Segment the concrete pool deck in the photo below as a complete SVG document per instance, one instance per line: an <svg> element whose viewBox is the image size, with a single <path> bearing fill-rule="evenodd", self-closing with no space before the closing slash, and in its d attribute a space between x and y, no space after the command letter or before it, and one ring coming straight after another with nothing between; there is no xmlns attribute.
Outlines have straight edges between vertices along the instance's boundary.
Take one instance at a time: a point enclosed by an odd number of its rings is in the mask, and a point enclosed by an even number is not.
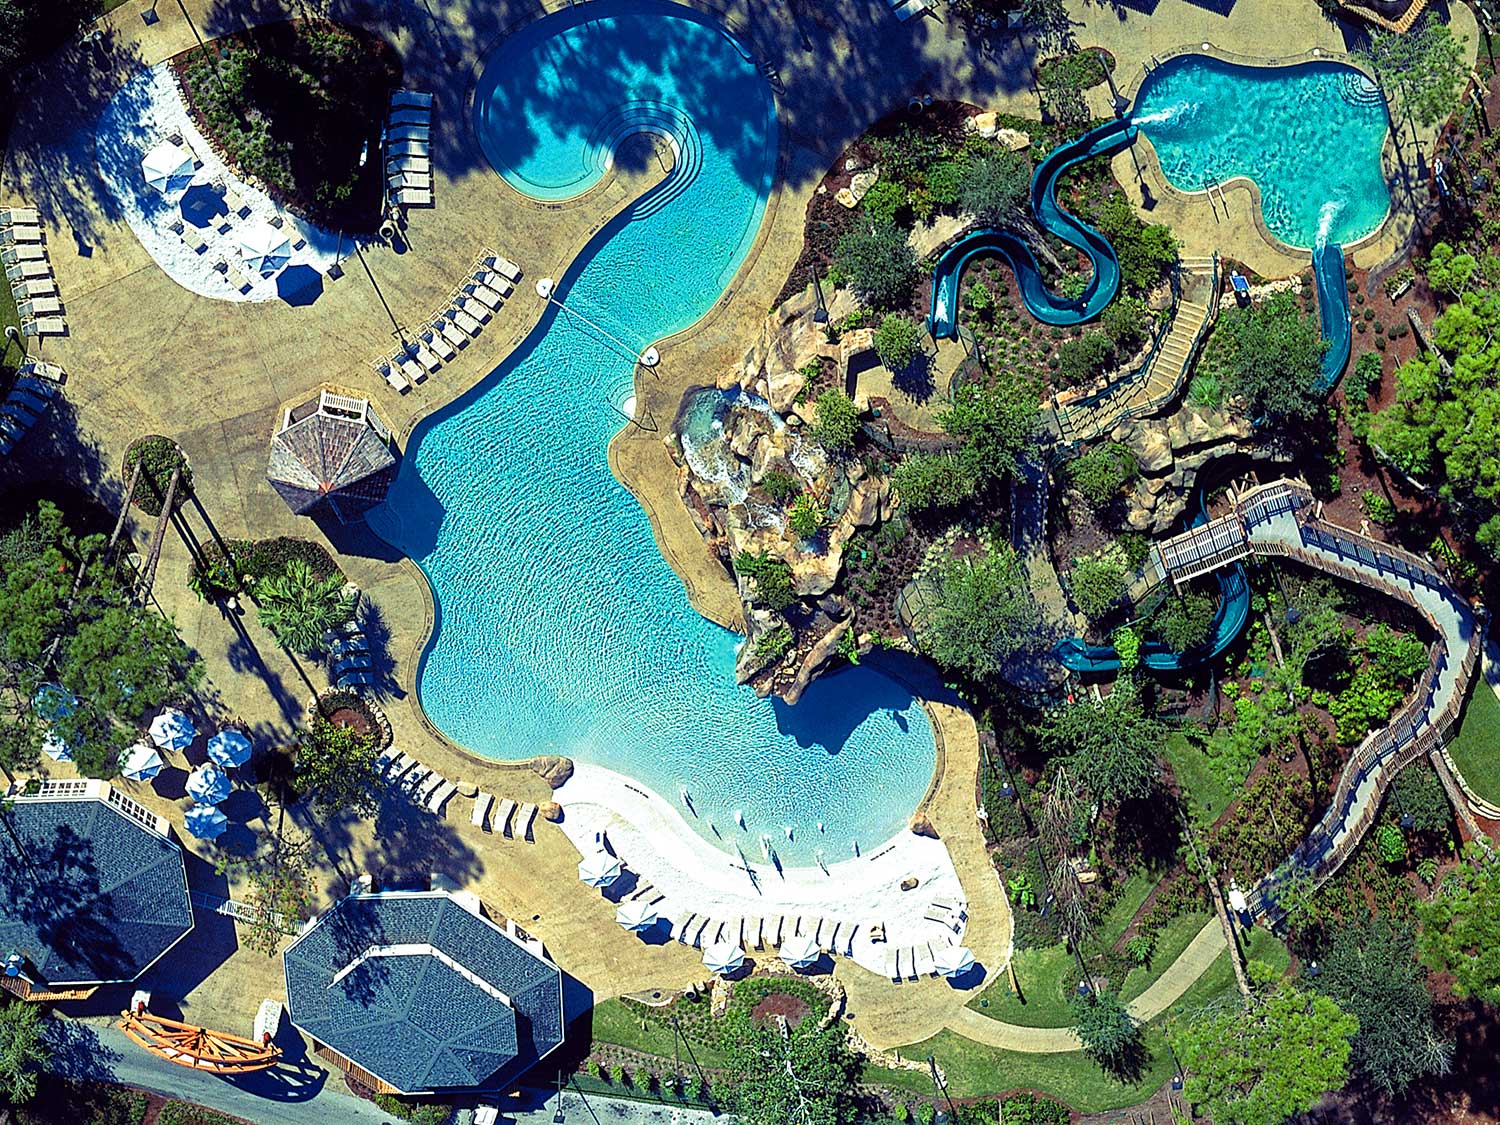
<svg viewBox="0 0 1500 1125"><path fill-rule="evenodd" d="M175 5L157 5L157 24L142 23L145 0L132 0L105 17L100 48L71 48L38 68L25 89L0 179L0 197L41 207L72 334L32 350L67 367L73 441L57 419L0 468L0 485L62 479L118 503L120 459L128 442L149 431L177 437L193 462L203 514L187 509L194 535L207 538L206 520L224 537L302 536L326 543L377 608L389 632L386 705L400 745L445 774L521 800L547 800L548 787L524 765L484 762L429 732L413 703L416 661L431 613L426 586L413 567L364 530L324 529L292 515L264 481L265 456L278 404L328 380L369 396L403 437L419 419L481 380L532 326L542 310L528 298L532 279L560 275L594 229L651 181L615 178L577 204L551 208L522 201L484 164L463 108L468 68L509 24L543 10L516 4L446 3L436 24L420 6L335 3L331 14L373 27L392 38L408 63L407 86L437 91L442 108L434 133L437 209L412 212L405 254L383 250L367 255L384 299L404 322L431 313L484 244L517 260L528 273L517 294L462 356L408 396L397 398L369 368L368 360L391 347L391 327L370 280L356 262L309 307L231 305L189 295L159 271L109 202L84 136L110 94L135 72L193 45L193 33ZM1036 117L1028 48L1011 38L995 49L973 49L957 24L928 18L901 25L885 6L854 0L795 5L734 3L728 8L743 38L778 71L783 133L781 179L753 255L710 316L663 348L663 366L637 380L642 417L671 418L684 389L741 355L800 250L804 209L828 162L866 126L919 91ZM559 963L601 998L649 986L682 987L704 976L697 954L678 945L648 948L613 924L613 908L576 879L577 850L553 825L539 824L535 845L501 839L470 828L466 801L455 799L441 822L392 807L375 820L319 826L335 859L318 872L329 895L363 870L391 880L443 871L543 937ZM174 534L163 552L155 596L210 665L200 704L213 715L245 719L260 745L290 740L309 694L328 681L320 668L297 666L249 616L230 618L186 590L189 550ZM1179 0L1160 0L1152 15L1070 3L1080 44L1106 45L1123 67L1138 67L1167 30L1173 45L1201 34L1227 49L1255 55L1273 24L1282 40L1303 45L1341 38L1315 6L1239 0L1225 17ZM973 814L979 751L973 719L957 706L928 705L945 747L945 769L926 799L927 814L946 845L970 906L970 943L991 973L1002 970L1010 941L1010 915ZM650 513L660 546L701 612L728 625L738 621L738 599L677 498L675 472L658 432L631 429L611 444L610 464ZM921 1041L946 1025L968 998L939 980L900 986L841 961L859 1032L878 1047ZM181 1004L206 1022L244 1021L272 984L242 983L235 969L243 949L215 968L177 981ZM1181 212L1183 242L1235 252L1203 204ZM206 37L238 27L221 3L185 0ZM177 821L183 804L142 785L134 794ZM256 19L283 14L266 3ZM271 812L246 820L263 828Z"/></svg>

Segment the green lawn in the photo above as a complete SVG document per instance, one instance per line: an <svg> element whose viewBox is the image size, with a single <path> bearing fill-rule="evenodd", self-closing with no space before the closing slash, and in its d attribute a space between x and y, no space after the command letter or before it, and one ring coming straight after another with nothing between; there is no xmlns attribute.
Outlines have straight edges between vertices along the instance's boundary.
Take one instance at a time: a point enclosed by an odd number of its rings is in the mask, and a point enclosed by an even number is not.
<svg viewBox="0 0 1500 1125"><path fill-rule="evenodd" d="M4 327L13 326L19 327L20 321L12 291L9 284L0 285L0 346L4 347L4 356L0 363L0 367L7 371L12 370L22 362L24 357L24 350L21 342L13 344L3 336Z"/></svg>
<svg viewBox="0 0 1500 1125"><path fill-rule="evenodd" d="M1475 681L1458 734L1449 747L1449 752L1468 786L1480 797L1494 804L1500 804L1500 701L1483 678Z"/></svg>
<svg viewBox="0 0 1500 1125"><path fill-rule="evenodd" d="M1098 930L1098 940L1101 945L1112 946L1126 930L1131 920L1159 881L1155 876L1142 872L1136 872L1131 875L1122 889L1118 899L1101 920Z"/></svg>
<svg viewBox="0 0 1500 1125"><path fill-rule="evenodd" d="M1182 915L1169 922L1158 934L1151 961L1147 966L1132 969L1120 988L1121 998L1127 1002L1142 994L1179 956L1212 915L1194 912Z"/></svg>
<svg viewBox="0 0 1500 1125"><path fill-rule="evenodd" d="M1164 744L1162 754L1170 766L1186 801L1194 811L1204 813L1208 821L1215 819L1224 811L1233 795L1213 772L1205 755L1190 744L1185 736L1174 732Z"/></svg>
<svg viewBox="0 0 1500 1125"><path fill-rule="evenodd" d="M592 1011L592 1032L594 1041L620 1045L630 1049L668 1059L674 1058L674 1035L671 1029L649 1019L643 1028L640 1019L618 1000L611 999L596 1006ZM706 1067L719 1067L725 1064L725 1056L716 1049L695 1041L692 1046L693 1056L699 1065Z"/></svg>
<svg viewBox="0 0 1500 1125"><path fill-rule="evenodd" d="M1009 974L1002 973L977 997L969 1002L968 1007L998 1021L1029 1027L1065 1027L1071 1024L1067 1001L1079 977L1079 971L1072 955L1061 944L1044 948L1019 951L1014 958L1015 969L1025 1003L1010 990Z"/></svg>

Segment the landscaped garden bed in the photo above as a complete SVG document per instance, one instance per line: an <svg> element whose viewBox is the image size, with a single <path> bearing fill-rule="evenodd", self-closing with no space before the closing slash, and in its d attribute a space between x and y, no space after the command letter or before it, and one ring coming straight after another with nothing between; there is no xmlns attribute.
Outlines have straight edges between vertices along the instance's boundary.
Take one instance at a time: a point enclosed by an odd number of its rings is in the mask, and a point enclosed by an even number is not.
<svg viewBox="0 0 1500 1125"><path fill-rule="evenodd" d="M193 473L185 455L172 439L157 434L136 440L126 452L122 473L127 486L138 465L140 472L132 502L150 517L160 516L175 472L178 478L173 498L174 510L187 500L193 490Z"/></svg>
<svg viewBox="0 0 1500 1125"><path fill-rule="evenodd" d="M269 23L216 40L205 50L192 49L172 61L197 125L240 176L259 182L276 199L298 213L331 229L355 232L372 230L380 221L385 191L379 145L390 94L400 84L402 69L399 55L388 42L359 28L313 19Z"/></svg>

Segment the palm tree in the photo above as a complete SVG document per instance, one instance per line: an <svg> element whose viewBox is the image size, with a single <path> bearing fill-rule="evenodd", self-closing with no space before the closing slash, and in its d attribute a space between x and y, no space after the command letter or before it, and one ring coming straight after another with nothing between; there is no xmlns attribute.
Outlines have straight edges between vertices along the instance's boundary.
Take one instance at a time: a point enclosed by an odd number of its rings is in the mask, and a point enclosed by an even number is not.
<svg viewBox="0 0 1500 1125"><path fill-rule="evenodd" d="M336 573L320 579L306 561L293 559L282 574L264 578L255 589L259 620L287 650L306 655L317 651L323 633L349 620L354 610L354 598L345 592L342 576Z"/></svg>

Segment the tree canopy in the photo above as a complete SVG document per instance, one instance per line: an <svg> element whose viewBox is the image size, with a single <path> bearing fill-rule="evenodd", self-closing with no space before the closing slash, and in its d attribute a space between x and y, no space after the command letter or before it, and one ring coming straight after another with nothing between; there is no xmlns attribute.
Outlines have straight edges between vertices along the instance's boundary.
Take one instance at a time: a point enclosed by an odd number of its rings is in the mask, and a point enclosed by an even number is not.
<svg viewBox="0 0 1500 1125"><path fill-rule="evenodd" d="M1048 751L1063 755L1073 776L1101 803L1149 797L1161 782L1157 754L1167 735L1166 727L1147 710L1132 679L1122 677L1108 696L1098 703L1086 697L1064 707L1044 722L1039 731L1041 743Z"/></svg>
<svg viewBox="0 0 1500 1125"><path fill-rule="evenodd" d="M1008 546L994 544L984 556L949 559L939 570L937 595L921 615L917 627L921 649L940 665L960 671L977 680L997 675L1007 659L1035 637L1041 618L1015 554Z"/></svg>
<svg viewBox="0 0 1500 1125"><path fill-rule="evenodd" d="M1488 860L1479 845L1470 843L1465 861L1448 874L1431 900L1417 905L1420 924L1418 951L1423 962L1432 969L1453 974L1453 993L1463 999L1472 996L1490 1004L1500 1004L1500 865Z"/></svg>
<svg viewBox="0 0 1500 1125"><path fill-rule="evenodd" d="M1339 925L1321 956L1322 969L1315 986L1359 1020L1359 1030L1353 1040L1352 1062L1357 1073L1388 1094L1398 1095L1417 1079L1429 1074L1445 1074L1451 1065L1452 1045L1438 1033L1433 1016L1433 999L1425 984L1425 972L1415 958L1415 941L1410 930L1381 918Z"/></svg>
<svg viewBox="0 0 1500 1125"><path fill-rule="evenodd" d="M1324 1093L1341 1088L1347 1081L1352 1038L1359 1030L1359 1021L1328 997L1283 983L1264 988L1242 1004L1171 1017L1167 1026L1168 1039L1187 1075L1183 1094L1217 1125L1281 1125L1287 1118L1310 1109ZM1265 980L1265 967L1252 961L1250 969L1257 980Z"/></svg>
<svg viewBox="0 0 1500 1125"><path fill-rule="evenodd" d="M1128 1011L1116 991L1103 991L1071 996L1069 1003L1070 1016L1085 1053L1107 1072L1120 1078L1133 1078L1138 1075L1145 1059L1145 1052L1140 1025Z"/></svg>
<svg viewBox="0 0 1500 1125"><path fill-rule="evenodd" d="M1016 373L1003 370L991 383L971 382L963 384L955 394L951 408L938 415L939 424L959 440L958 460L968 475L978 482L992 482L1014 473L1024 452L1032 445L1040 425L1040 407L1036 391Z"/></svg>
<svg viewBox="0 0 1500 1125"><path fill-rule="evenodd" d="M1205 356L1207 368L1225 375L1232 391L1244 397L1253 416L1278 421L1309 422L1323 409L1323 401L1315 386L1321 374L1322 357L1327 346L1314 319L1299 308L1291 292L1279 292L1257 306L1231 308L1222 315L1210 337Z"/></svg>
<svg viewBox="0 0 1500 1125"><path fill-rule="evenodd" d="M350 620L355 610L355 597L345 592L343 575L337 571L320 577L304 559L291 559L282 573L266 577L255 588L259 619L285 648L297 653L308 654L318 651L324 633Z"/></svg>
<svg viewBox="0 0 1500 1125"><path fill-rule="evenodd" d="M855 227L840 238L835 251L835 267L842 280L846 281L862 301L875 308L895 308L904 302L917 270L916 257L907 240L906 233L892 222L870 221Z"/></svg>
<svg viewBox="0 0 1500 1125"><path fill-rule="evenodd" d="M323 814L332 815L348 811L363 817L374 815L384 788L383 778L377 764L378 752L373 736L360 734L351 727L335 724L317 717L298 748L293 782L297 790L309 798L314 808Z"/></svg>
<svg viewBox="0 0 1500 1125"><path fill-rule="evenodd" d="M1405 118L1420 126L1431 126L1448 117L1458 105L1467 72L1462 43L1445 24L1428 15L1406 33L1373 29L1368 48L1357 54L1372 70L1389 95L1394 95L1397 108Z"/></svg>
<svg viewBox="0 0 1500 1125"><path fill-rule="evenodd" d="M0 556L0 680L9 694L12 715L0 744L13 764L22 764L39 731L25 714L40 683L56 682L77 699L75 704L49 720L54 734L71 748L74 762L85 776L110 777L117 773L119 754L135 740L141 722L157 707L181 698L202 681L203 665L180 640L171 621L134 600L134 574L121 563L105 559L103 535L75 537L54 505L43 501L23 542L11 540Z"/></svg>
<svg viewBox="0 0 1500 1125"><path fill-rule="evenodd" d="M856 1085L860 1071L859 1060L847 1047L842 1026L819 1027L815 1019L804 1019L797 1027L784 1030L776 1020L759 1027L746 1013L736 1013L726 1017L734 1023L724 1029L724 1041L728 1046L729 1104L738 1125L842 1125L857 1118Z"/></svg>
<svg viewBox="0 0 1500 1125"><path fill-rule="evenodd" d="M993 150L973 157L961 169L958 185L958 200L961 207L985 222L1002 223L1020 213L1028 204L1032 169L1025 155L996 146Z"/></svg>
<svg viewBox="0 0 1500 1125"><path fill-rule="evenodd" d="M40 1005L7 998L0 1006L0 1098L12 1105L23 1104L36 1094L38 1073L50 1054L42 1034Z"/></svg>

